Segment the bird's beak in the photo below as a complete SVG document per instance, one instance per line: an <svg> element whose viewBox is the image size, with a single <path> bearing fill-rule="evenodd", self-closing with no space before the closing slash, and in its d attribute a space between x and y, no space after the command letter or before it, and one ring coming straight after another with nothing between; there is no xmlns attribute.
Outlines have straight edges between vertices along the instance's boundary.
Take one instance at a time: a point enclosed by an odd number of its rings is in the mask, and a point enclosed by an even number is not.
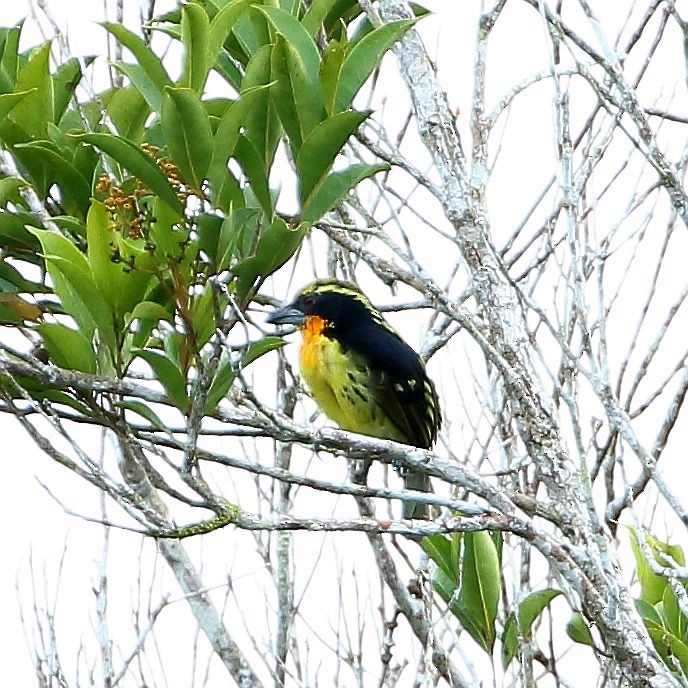
<svg viewBox="0 0 688 688"><path fill-rule="evenodd" d="M303 326L305 319L305 314L300 310L291 304L278 309L271 314L266 318L266 322L270 324L279 325L291 324L299 327Z"/></svg>

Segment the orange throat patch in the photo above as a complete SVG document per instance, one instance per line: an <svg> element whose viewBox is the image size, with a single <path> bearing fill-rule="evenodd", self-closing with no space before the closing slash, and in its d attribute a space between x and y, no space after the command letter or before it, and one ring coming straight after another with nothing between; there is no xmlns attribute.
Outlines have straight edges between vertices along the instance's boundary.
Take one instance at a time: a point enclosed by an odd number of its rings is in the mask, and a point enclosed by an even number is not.
<svg viewBox="0 0 688 688"><path fill-rule="evenodd" d="M308 316L305 321L301 329L302 336L303 340L300 352L300 364L302 369L311 370L318 365L318 358L319 350L322 344L323 332L329 323L326 320L318 316Z"/></svg>

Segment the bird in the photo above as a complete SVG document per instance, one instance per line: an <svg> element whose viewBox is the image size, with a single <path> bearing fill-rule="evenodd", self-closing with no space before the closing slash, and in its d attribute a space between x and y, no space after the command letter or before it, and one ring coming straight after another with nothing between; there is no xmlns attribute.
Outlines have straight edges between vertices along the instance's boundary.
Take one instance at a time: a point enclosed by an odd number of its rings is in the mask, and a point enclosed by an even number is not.
<svg viewBox="0 0 688 688"><path fill-rule="evenodd" d="M385 320L381 314L355 284L334 279L314 281L300 290L292 302L272 312L267 319L268 324L280 325L291 324L300 328L302 339L299 358L301 375L319 409L342 429L377 438L393 440L424 449L432 448L441 424L441 411L435 386L428 376L422 359ZM402 474L406 488L427 492L432 490L426 473L406 470ZM405 500L402 518L427 520L430 516L428 505Z"/></svg>

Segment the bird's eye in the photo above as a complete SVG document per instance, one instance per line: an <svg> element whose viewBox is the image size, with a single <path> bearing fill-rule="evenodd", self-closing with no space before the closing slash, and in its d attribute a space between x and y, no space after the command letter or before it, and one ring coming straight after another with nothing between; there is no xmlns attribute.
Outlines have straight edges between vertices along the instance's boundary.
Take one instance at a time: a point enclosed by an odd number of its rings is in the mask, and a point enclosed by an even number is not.
<svg viewBox="0 0 688 688"><path fill-rule="evenodd" d="M308 296L304 298L304 305L310 307L314 305L315 301L314 297L310 296Z"/></svg>

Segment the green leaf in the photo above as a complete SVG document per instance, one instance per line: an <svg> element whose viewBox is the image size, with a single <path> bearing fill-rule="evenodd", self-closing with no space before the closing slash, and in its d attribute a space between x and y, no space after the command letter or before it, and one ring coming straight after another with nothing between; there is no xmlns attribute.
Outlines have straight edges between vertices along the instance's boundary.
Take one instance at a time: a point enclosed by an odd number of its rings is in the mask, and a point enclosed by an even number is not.
<svg viewBox="0 0 688 688"><path fill-rule="evenodd" d="M183 215L183 207L167 178L154 159L133 143L125 138L103 133L72 134L76 138L92 145L109 155L131 173L139 179L172 209L180 215Z"/></svg>
<svg viewBox="0 0 688 688"><path fill-rule="evenodd" d="M93 334L94 325L98 327L101 340L113 355L116 349L116 342L113 327L113 314L97 287L85 256L66 238L54 232L32 228L28 229L41 241L48 271L55 285L55 291L66 311L75 319L84 335L90 339Z"/></svg>
<svg viewBox="0 0 688 688"><path fill-rule="evenodd" d="M19 70L15 87L15 92L19 93L33 91L14 105L9 116L29 137L23 140L41 139L47 138L47 126L49 122L54 122L54 105L53 82L49 71L50 51L50 42L46 42L32 54L29 59Z"/></svg>
<svg viewBox="0 0 688 688"><path fill-rule="evenodd" d="M301 220L305 223L311 225L317 221L327 212L335 206L346 194L352 188L363 180L368 178L379 172L388 170L389 166L385 164L371 165L360 164L353 165L342 171L332 173L323 179L320 184L315 187L309 197L305 199L302 208Z"/></svg>
<svg viewBox="0 0 688 688"><path fill-rule="evenodd" d="M148 406L142 402L134 400L118 401L115 405L120 408L131 411L142 417L146 420L156 429L164 432L168 432L167 428L156 413Z"/></svg>
<svg viewBox="0 0 688 688"><path fill-rule="evenodd" d="M162 320L172 323L175 319L169 309L158 303L149 301L141 301L135 306L130 315L130 320L138 319L149 320L154 320L156 323Z"/></svg>
<svg viewBox="0 0 688 688"><path fill-rule="evenodd" d="M236 377L236 373L228 356L224 353L207 395L203 414L211 414L220 402L224 398L231 387ZM282 347L285 343L281 337L268 336L259 341L249 344L239 364L239 369L243 369L262 356L269 352Z"/></svg>
<svg viewBox="0 0 688 688"><path fill-rule="evenodd" d="M145 101L151 110L160 113L162 105L162 94L146 72L139 64L129 64L117 61L112 64L116 69L129 79L131 86ZM123 135L125 133L118 129L119 133Z"/></svg>
<svg viewBox="0 0 688 688"><path fill-rule="evenodd" d="M45 323L39 325L35 328L39 333L52 360L61 368L94 374L97 369L97 361L90 341L80 332L60 324Z"/></svg>
<svg viewBox="0 0 688 688"><path fill-rule="evenodd" d="M133 85L123 88L113 89L103 96L102 100L109 117L114 124L118 133L124 138L134 141L141 141L145 122L151 109L143 95ZM160 112L160 102L156 110Z"/></svg>
<svg viewBox="0 0 688 688"><path fill-rule="evenodd" d="M277 33L282 34L287 41L296 51L303 63L305 73L314 77L319 73L320 63L320 55L317 47L313 39L299 20L288 12L277 7L259 6L255 8L263 13L268 19Z"/></svg>
<svg viewBox="0 0 688 688"><path fill-rule="evenodd" d="M574 612L566 627L566 631L569 637L575 642L579 644L587 645L591 647L595 646L590 630L583 616L578 612Z"/></svg>
<svg viewBox="0 0 688 688"><path fill-rule="evenodd" d="M168 75L163 63L148 46L142 38L130 31L120 24L106 22L101 25L109 32L125 47L133 54L139 66L147 78L147 83L152 85L158 94L156 101L158 105L155 109L159 112L160 100L166 86L171 86L172 82Z"/></svg>
<svg viewBox="0 0 688 688"><path fill-rule="evenodd" d="M257 96L250 117L245 120L244 127L244 134L253 144L259 154L264 173L270 169L281 133L277 116L269 93L266 89ZM272 86L271 66L270 68L272 46L267 45L260 48L252 57L246 68L241 89L242 93L260 86Z"/></svg>
<svg viewBox="0 0 688 688"><path fill-rule="evenodd" d="M355 132L363 121L368 117L370 113L349 111L341 113L327 119L316 126L304 141L296 159L296 167L299 177L301 202L308 198L312 191L322 180L331 167L337 155L341 150L350 136Z"/></svg>
<svg viewBox="0 0 688 688"><path fill-rule="evenodd" d="M464 534L464 552L461 565L462 581L456 606L452 610L475 641L486 651L491 652L495 639L495 623L501 591L500 565L494 541L486 531Z"/></svg>
<svg viewBox="0 0 688 688"><path fill-rule="evenodd" d="M183 179L189 183L193 189L200 193L213 153L213 136L208 115L202 102L194 91L187 88L176 88L168 87L162 106L162 124L170 155L179 168Z"/></svg>
<svg viewBox="0 0 688 688"><path fill-rule="evenodd" d="M200 95L203 90L210 68L214 62L214 56L210 56L208 50L208 42L210 21L207 14L201 5L192 2L182 5L182 41L185 50L183 71L181 81L181 85L191 89Z"/></svg>
<svg viewBox="0 0 688 688"><path fill-rule="evenodd" d="M641 617L646 624L653 623L659 626L663 626L663 619L653 605L650 604L641 599L634 600L636 608L641 616Z"/></svg>
<svg viewBox="0 0 688 688"><path fill-rule="evenodd" d="M0 123L11 113L13 109L27 97L37 93L38 88L34 88L20 92L0 94Z"/></svg>
<svg viewBox="0 0 688 688"><path fill-rule="evenodd" d="M345 33L347 28L362 11L356 0L313 0L303 18L302 22L311 35L315 35L321 24L329 39L339 37Z"/></svg>
<svg viewBox="0 0 688 688"><path fill-rule="evenodd" d="M21 250L27 252L27 257L34 257L35 262L40 262L37 257L32 256L40 249L40 245L36 238L28 231L27 226L36 222L36 218L27 212L19 211L15 213L5 212L0 212L0 242L5 246Z"/></svg>
<svg viewBox="0 0 688 688"><path fill-rule="evenodd" d="M13 90L15 85L18 65L19 60L18 49L22 26L21 22L19 25L9 28L0 28L0 92L4 92L8 93Z"/></svg>
<svg viewBox="0 0 688 688"><path fill-rule="evenodd" d="M282 218L276 218L271 225L261 232L254 256L248 258L235 265L234 272L240 279L236 290L242 299L251 287L256 277L270 275L282 266L294 253L303 239L307 230L303 225L296 229L290 229Z"/></svg>
<svg viewBox="0 0 688 688"><path fill-rule="evenodd" d="M453 584L450 594L450 596L458 582L459 564L458 554L461 538L461 533L456 533L449 537L442 535L437 535L423 538L420 543L422 548L435 563L446 575L449 579L453 580ZM445 601L449 601L448 597Z"/></svg>
<svg viewBox="0 0 688 688"><path fill-rule="evenodd" d="M169 399L177 408L183 412L188 406L188 398L186 390L186 381L177 365L164 354L158 351L149 349L136 349L132 353L136 356L144 359L151 367L155 376L163 386Z"/></svg>
<svg viewBox="0 0 688 688"><path fill-rule="evenodd" d="M65 155L52 142L40 140L21 144L17 144L16 148L27 150L41 159L49 170L49 178L59 186L61 193L68 204L72 204L74 207L67 207L67 210L84 217L89 207L91 194L91 184Z"/></svg>
<svg viewBox="0 0 688 688"><path fill-rule="evenodd" d="M109 214L102 203L94 201L89 211L87 221L87 255L95 283L115 316L114 321L118 336L125 330L124 317L144 296L151 281L154 268L152 257L141 248L133 247L118 233L111 230L110 225ZM115 264L111 259L113 248L118 249L123 261Z"/></svg>
<svg viewBox="0 0 688 688"><path fill-rule="evenodd" d="M220 11L216 13L209 25L207 40L207 54L210 65L214 64L227 37L230 33L236 21L246 10L249 4L250 0L236 0L233 2L228 2Z"/></svg>
<svg viewBox="0 0 688 688"><path fill-rule="evenodd" d="M269 188L267 175L265 174L262 160L259 152L251 141L244 136L239 135L235 148L235 156L248 180L252 190L259 202L266 216L270 219L273 214L272 199Z"/></svg>
<svg viewBox="0 0 688 688"><path fill-rule="evenodd" d="M331 40L323 55L320 71L320 79L323 96L323 103L327 114L331 116L336 113L335 104L338 85L341 78L341 70L347 54L348 46L345 35L342 41Z"/></svg>
<svg viewBox="0 0 688 688"><path fill-rule="evenodd" d="M59 123L63 116L76 89L82 78L81 63L79 59L72 58L59 66L53 76L54 106L54 119L55 123ZM87 67L93 62L93 58L84 58L84 63Z"/></svg>
<svg viewBox="0 0 688 688"><path fill-rule="evenodd" d="M502 659L505 670L518 652L519 636L528 642L531 638L533 624L550 602L558 596L564 594L559 590L549 588L544 590L533 592L526 596L518 606L518 614L511 614L507 617L502 638Z"/></svg>
<svg viewBox="0 0 688 688"><path fill-rule="evenodd" d="M315 77L317 73L308 73L303 59L293 46L281 34L277 34L271 56L271 73L275 84L272 90L273 101L283 127L288 136L294 154L298 153L303 140L308 134L324 117L324 112L319 82Z"/></svg>
<svg viewBox="0 0 688 688"><path fill-rule="evenodd" d="M664 617L666 621L666 626L669 631L678 638L682 638L686 632L686 618L681 611L676 595L669 584L665 589L662 602L663 602Z"/></svg>
<svg viewBox="0 0 688 688"><path fill-rule="evenodd" d="M51 289L39 283L33 282L25 278L20 271L7 261L2 261L0 264L0 292L7 293L50 293Z"/></svg>
<svg viewBox="0 0 688 688"><path fill-rule="evenodd" d="M20 204L22 201L20 190L28 186L27 182L20 178L16 177L7 177L0 180L0 207L5 208L8 203Z"/></svg>
<svg viewBox="0 0 688 688"><path fill-rule="evenodd" d="M641 595L642 599L652 605L662 600L668 583L667 579L653 572L642 551L638 539L638 535L635 529L629 528L630 541L632 550L636 561L636 570L641 589ZM667 554L680 565L684 565L684 555L680 547L673 547L647 534L646 542L657 563L663 566L668 564Z"/></svg>
<svg viewBox="0 0 688 688"><path fill-rule="evenodd" d="M315 36L318 31L323 24L328 13L331 9L333 4L333 0L313 0L307 10L301 22L305 29L311 36Z"/></svg>
<svg viewBox="0 0 688 688"><path fill-rule="evenodd" d="M342 111L348 109L351 105L355 96L373 71L379 64L383 56L414 24L416 20L402 20L389 23L379 27L356 43L348 53L343 62L337 87L335 101L335 111Z"/></svg>
<svg viewBox="0 0 688 688"><path fill-rule="evenodd" d="M256 109L263 105L267 108L267 86L258 86L242 92L239 98L227 107L217 127L214 138L212 155L208 170L208 181L212 192L217 196L219 195L228 173L227 166L229 159L233 154L240 131L249 115L254 116Z"/></svg>
<svg viewBox="0 0 688 688"><path fill-rule="evenodd" d="M215 303L216 294L211 284L207 283L200 296L194 298L191 309L192 317L192 325L194 332L196 345L199 350L207 343L212 335L215 331L217 326L215 314L216 314ZM227 301L218 303L218 309L220 313L223 312Z"/></svg>

